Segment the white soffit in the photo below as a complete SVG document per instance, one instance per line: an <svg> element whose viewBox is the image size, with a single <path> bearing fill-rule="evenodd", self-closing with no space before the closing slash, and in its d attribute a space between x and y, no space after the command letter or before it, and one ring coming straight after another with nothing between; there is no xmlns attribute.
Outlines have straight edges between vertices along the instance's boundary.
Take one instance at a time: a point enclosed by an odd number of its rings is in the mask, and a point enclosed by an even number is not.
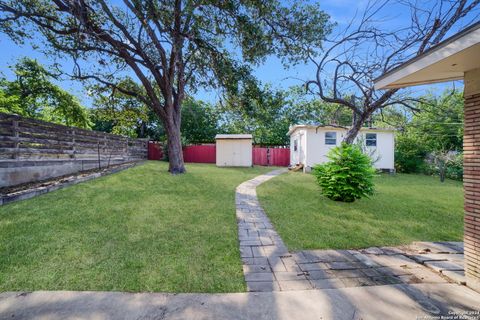
<svg viewBox="0 0 480 320"><path fill-rule="evenodd" d="M422 55L412 59L375 80L375 89L383 89L398 88L417 85L457 80L463 79L465 72L480 68L480 22L453 36L427 51Z"/></svg>

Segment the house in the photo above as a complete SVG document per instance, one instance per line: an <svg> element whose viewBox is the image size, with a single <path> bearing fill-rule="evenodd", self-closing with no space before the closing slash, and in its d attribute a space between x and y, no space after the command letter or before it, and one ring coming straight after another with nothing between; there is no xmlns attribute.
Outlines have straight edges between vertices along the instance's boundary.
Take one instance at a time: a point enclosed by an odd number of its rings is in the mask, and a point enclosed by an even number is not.
<svg viewBox="0 0 480 320"><path fill-rule="evenodd" d="M299 125L295 125L290 128L288 134L290 137L290 165L294 166L298 164L303 164L305 172L309 172L314 165L328 161L327 155L332 147L340 145L347 131L347 128L335 126ZM394 129L366 128L362 128L356 139L357 143L363 144L364 148L375 162L374 165L377 169L385 170L390 172L394 170Z"/></svg>
<svg viewBox="0 0 480 320"><path fill-rule="evenodd" d="M464 139L464 223L464 233L465 267L466 285L480 292L480 166L480 58L480 21L471 26L430 48L419 56L411 59L391 70L374 81L376 89L398 88L456 80L464 80L464 97L465 101L464 112L465 116Z"/></svg>

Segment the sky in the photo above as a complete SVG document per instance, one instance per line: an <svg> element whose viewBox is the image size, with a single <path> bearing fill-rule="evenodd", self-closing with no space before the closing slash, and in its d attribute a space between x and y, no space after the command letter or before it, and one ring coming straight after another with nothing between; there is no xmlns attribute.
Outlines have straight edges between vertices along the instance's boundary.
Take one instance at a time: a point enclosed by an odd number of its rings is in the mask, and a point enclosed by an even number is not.
<svg viewBox="0 0 480 320"><path fill-rule="evenodd" d="M271 85L275 88L281 88L285 89L291 86L300 85L306 80L314 78L315 67L311 64L303 64L297 65L288 69L284 69L278 59L274 57L268 57L264 64L255 68L254 73L262 83ZM48 58L39 52L32 49L29 45L19 46L14 43L4 34L0 32L0 72L10 80L13 75L8 66L14 64L16 60L24 56L38 59L44 66L52 63ZM338 28L345 27L352 18L357 12L361 12L367 3L367 0L318 0L322 9L330 15L333 22L337 23ZM77 96L83 104L89 107L92 99L87 96L85 91L80 83L75 81L64 80L58 83L61 87ZM401 25L408 12L396 11L392 8L391 12L387 12L389 27L393 24L397 23ZM447 84L417 87L412 90L416 94L421 94L428 91L442 91L447 88L452 87L452 82ZM218 98L217 93L201 90L195 94L195 98L211 102L215 102ZM70 62L66 60L65 65L66 70L71 70L72 66ZM463 84L456 82L455 87L461 87Z"/></svg>

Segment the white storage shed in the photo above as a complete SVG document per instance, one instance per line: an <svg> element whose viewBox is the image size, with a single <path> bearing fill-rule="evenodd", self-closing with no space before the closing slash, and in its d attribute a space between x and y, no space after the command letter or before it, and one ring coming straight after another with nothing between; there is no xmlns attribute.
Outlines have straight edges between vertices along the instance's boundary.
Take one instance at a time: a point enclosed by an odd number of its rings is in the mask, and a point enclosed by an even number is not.
<svg viewBox="0 0 480 320"><path fill-rule="evenodd" d="M347 130L346 128L330 126L300 125L296 125L291 127L288 133L290 137L290 165L294 166L298 164L303 164L305 171L309 172L314 165L328 161L327 155L331 148L340 145ZM376 159L374 166L378 169L389 171L394 171L394 129L366 128L362 128L357 137L357 141L362 138L362 142L370 155Z"/></svg>
<svg viewBox="0 0 480 320"><path fill-rule="evenodd" d="M219 134L215 136L216 142L216 166L223 167L229 166L234 167L252 167L252 134Z"/></svg>

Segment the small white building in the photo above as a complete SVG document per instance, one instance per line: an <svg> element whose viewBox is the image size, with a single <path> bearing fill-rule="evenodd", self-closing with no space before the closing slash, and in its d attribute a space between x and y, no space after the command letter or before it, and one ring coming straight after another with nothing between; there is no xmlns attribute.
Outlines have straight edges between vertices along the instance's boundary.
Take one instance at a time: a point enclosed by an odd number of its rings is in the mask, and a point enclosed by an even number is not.
<svg viewBox="0 0 480 320"><path fill-rule="evenodd" d="M219 134L215 136L216 142L216 165L222 167L230 166L233 167L251 167L253 163L252 160L252 134Z"/></svg>
<svg viewBox="0 0 480 320"><path fill-rule="evenodd" d="M290 127L288 134L290 137L290 165L294 166L298 164L303 164L305 171L309 172L314 165L328 161L327 155L332 147L339 146L343 140L346 133L347 129L341 127L329 126L303 125L297 125ZM366 128L362 128L359 133L356 139L365 145L365 148L375 161L374 166L378 169L392 171L394 170L394 129Z"/></svg>

